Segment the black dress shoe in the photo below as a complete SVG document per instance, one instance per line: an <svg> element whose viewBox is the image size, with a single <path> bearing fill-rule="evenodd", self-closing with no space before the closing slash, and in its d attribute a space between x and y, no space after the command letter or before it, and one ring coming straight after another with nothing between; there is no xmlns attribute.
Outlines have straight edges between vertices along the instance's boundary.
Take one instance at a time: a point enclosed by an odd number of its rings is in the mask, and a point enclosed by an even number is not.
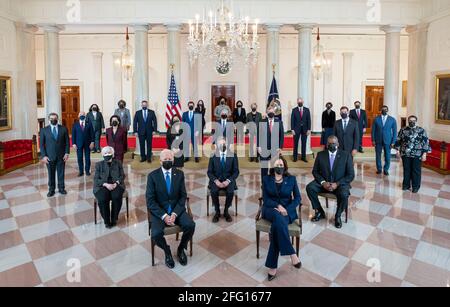
<svg viewBox="0 0 450 307"><path fill-rule="evenodd" d="M220 217L221 217L220 213L216 213L213 218L212 221L213 223L217 223L218 222Z"/></svg>
<svg viewBox="0 0 450 307"><path fill-rule="evenodd" d="M297 162L299 160L297 158L293 158L293 162Z"/></svg>
<svg viewBox="0 0 450 307"><path fill-rule="evenodd" d="M326 217L325 212L321 211L316 211L315 216L310 220L313 222L318 222L322 219L325 219Z"/></svg>
<svg viewBox="0 0 450 307"><path fill-rule="evenodd" d="M142 163L146 162L146 159L141 159L140 162Z"/></svg>
<svg viewBox="0 0 450 307"><path fill-rule="evenodd" d="M59 189L59 193L63 195L66 195L67 193L68 192L64 189L60 190Z"/></svg>
<svg viewBox="0 0 450 307"><path fill-rule="evenodd" d="M404 191L407 191L411 189L408 187L402 187L403 192Z"/></svg>
<svg viewBox="0 0 450 307"><path fill-rule="evenodd" d="M250 158L250 162L254 162L256 160L254 158Z"/></svg>
<svg viewBox="0 0 450 307"><path fill-rule="evenodd" d="M233 221L232 217L231 216L227 211L225 214L224 212L224 216L227 222L229 223Z"/></svg>
<svg viewBox="0 0 450 307"><path fill-rule="evenodd" d="M175 267L175 263L172 256L170 249L169 250L165 252L165 263L168 268L173 269Z"/></svg>
<svg viewBox="0 0 450 307"><path fill-rule="evenodd" d="M378 174L378 175L382 173L382 171L381 170L377 170L376 174Z"/></svg>
<svg viewBox="0 0 450 307"><path fill-rule="evenodd" d="M258 159L257 157L255 160L256 163L259 163L260 161L259 157Z"/></svg>
<svg viewBox="0 0 450 307"><path fill-rule="evenodd" d="M302 158L301 160L306 163L308 163L308 160L306 158Z"/></svg>
<svg viewBox="0 0 450 307"><path fill-rule="evenodd" d="M150 158L148 158L147 161L147 163L152 163L152 159Z"/></svg>
<svg viewBox="0 0 450 307"><path fill-rule="evenodd" d="M276 278L276 274L274 275L268 274L268 281L271 281L275 279Z"/></svg>
<svg viewBox="0 0 450 307"><path fill-rule="evenodd" d="M389 172L388 171L384 171L384 175L389 176Z"/></svg>
<svg viewBox="0 0 450 307"><path fill-rule="evenodd" d="M91 173L90 172L86 172L86 176L91 176Z"/></svg>
<svg viewBox="0 0 450 307"><path fill-rule="evenodd" d="M108 223L106 223L105 226L107 229L111 229L112 228L112 224Z"/></svg>
<svg viewBox="0 0 450 307"><path fill-rule="evenodd" d="M179 261L179 262L182 266L186 266L188 261L187 258L187 256L184 250L185 249L178 249L178 253L177 254Z"/></svg>
<svg viewBox="0 0 450 307"><path fill-rule="evenodd" d="M47 195L47 197L53 197L55 194L55 192L53 191L49 191Z"/></svg>
<svg viewBox="0 0 450 307"><path fill-rule="evenodd" d="M362 150L357 151L360 153L364 153L364 150L360 149Z"/></svg>
<svg viewBox="0 0 450 307"><path fill-rule="evenodd" d="M199 158L195 158L195 163L199 163L200 161L200 159Z"/></svg>
<svg viewBox="0 0 450 307"><path fill-rule="evenodd" d="M185 164L187 161L188 163L190 159L189 158L185 158L184 160Z"/></svg>
<svg viewBox="0 0 450 307"><path fill-rule="evenodd" d="M342 221L340 216L336 216L335 219L335 227L339 229L342 228Z"/></svg>
<svg viewBox="0 0 450 307"><path fill-rule="evenodd" d="M413 193L415 194L418 193L419 189L413 189L412 192Z"/></svg>
<svg viewBox="0 0 450 307"><path fill-rule="evenodd" d="M79 173L78 176L79 177L81 177L85 175L83 173Z"/></svg>
<svg viewBox="0 0 450 307"><path fill-rule="evenodd" d="M300 260L297 264L293 265L295 268L300 269L302 266L302 264Z"/></svg>

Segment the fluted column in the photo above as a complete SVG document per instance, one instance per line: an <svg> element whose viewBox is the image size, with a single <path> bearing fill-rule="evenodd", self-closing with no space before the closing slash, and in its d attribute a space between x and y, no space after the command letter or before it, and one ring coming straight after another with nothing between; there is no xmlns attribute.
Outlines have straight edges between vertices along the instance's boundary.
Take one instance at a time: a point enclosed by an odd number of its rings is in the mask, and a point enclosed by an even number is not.
<svg viewBox="0 0 450 307"><path fill-rule="evenodd" d="M135 37L135 61L134 84L135 110L139 110L141 106L141 101L149 99L149 74L148 43L148 32L150 28L149 25L134 25Z"/></svg>
<svg viewBox="0 0 450 307"><path fill-rule="evenodd" d="M352 63L353 53L349 52L345 52L341 55L343 55L343 95L342 102L343 106L346 106L351 108L352 102Z"/></svg>
<svg viewBox="0 0 450 307"><path fill-rule="evenodd" d="M398 25L389 25L381 27L381 30L386 33L385 46L385 69L384 92L384 104L388 106L390 115L398 120L399 91L400 73L400 33L403 27Z"/></svg>
<svg viewBox="0 0 450 307"><path fill-rule="evenodd" d="M168 33L168 43L167 47L168 57L168 85L170 84L171 70L171 65L173 65L173 70L176 84L178 92L180 91L181 87L181 57L180 52L181 48L180 41L180 32L181 26L178 24L170 24L166 25Z"/></svg>
<svg viewBox="0 0 450 307"><path fill-rule="evenodd" d="M93 90L94 95L92 98L94 102L95 103L99 105L102 110L104 110L103 99L103 77L102 66L103 52L92 52L93 68L93 86L94 92Z"/></svg>
<svg viewBox="0 0 450 307"><path fill-rule="evenodd" d="M116 103L121 99L123 98L123 94L122 75L122 53L120 52L114 52L112 53L113 59L113 79L114 103Z"/></svg>
<svg viewBox="0 0 450 307"><path fill-rule="evenodd" d="M45 64L45 107L47 115L53 112L58 114L60 119L62 114L61 107L60 71L60 56L59 33L63 28L59 26L51 25L44 25L42 27L44 31L44 42Z"/></svg>
<svg viewBox="0 0 450 307"><path fill-rule="evenodd" d="M270 89L273 77L273 65L275 65L275 78L277 79L277 83L279 86L279 36L281 24L268 24L266 27L267 31L266 62L266 71L267 81L266 85L267 91L268 96Z"/></svg>

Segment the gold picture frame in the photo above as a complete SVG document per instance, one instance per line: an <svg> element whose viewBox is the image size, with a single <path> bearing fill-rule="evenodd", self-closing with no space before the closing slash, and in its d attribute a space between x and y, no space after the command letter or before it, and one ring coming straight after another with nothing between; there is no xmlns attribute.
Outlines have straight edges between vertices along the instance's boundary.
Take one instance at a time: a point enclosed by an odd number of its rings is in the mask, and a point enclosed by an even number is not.
<svg viewBox="0 0 450 307"><path fill-rule="evenodd" d="M42 80L38 80L36 81L37 91L37 107L39 108L43 108L44 106L44 81Z"/></svg>
<svg viewBox="0 0 450 307"><path fill-rule="evenodd" d="M444 74L440 75L436 75L436 83L435 104L435 122L441 124L450 125L450 74Z"/></svg>
<svg viewBox="0 0 450 307"><path fill-rule="evenodd" d="M402 81L402 107L407 107L407 102L408 86L408 82L409 81L406 80Z"/></svg>
<svg viewBox="0 0 450 307"><path fill-rule="evenodd" d="M7 76L0 76L0 131L12 130L12 104L11 81L11 77Z"/></svg>

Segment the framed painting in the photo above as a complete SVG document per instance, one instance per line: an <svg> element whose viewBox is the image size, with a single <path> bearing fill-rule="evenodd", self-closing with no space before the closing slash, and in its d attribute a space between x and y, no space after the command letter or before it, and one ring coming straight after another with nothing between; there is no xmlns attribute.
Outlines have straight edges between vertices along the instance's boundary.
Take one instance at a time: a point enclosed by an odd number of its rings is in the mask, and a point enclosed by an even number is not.
<svg viewBox="0 0 450 307"><path fill-rule="evenodd" d="M450 125L450 74L443 75L436 75L436 100L435 104L436 104L435 110L436 116L436 123Z"/></svg>
<svg viewBox="0 0 450 307"><path fill-rule="evenodd" d="M407 107L407 91L408 93L407 81L405 80L403 81L402 82L402 107Z"/></svg>
<svg viewBox="0 0 450 307"><path fill-rule="evenodd" d="M38 80L36 81L37 91L37 107L39 108L43 108L44 106L44 81L42 80Z"/></svg>
<svg viewBox="0 0 450 307"><path fill-rule="evenodd" d="M11 83L11 77L5 76L0 76L0 131L11 130L12 128L12 105L11 100L12 102Z"/></svg>

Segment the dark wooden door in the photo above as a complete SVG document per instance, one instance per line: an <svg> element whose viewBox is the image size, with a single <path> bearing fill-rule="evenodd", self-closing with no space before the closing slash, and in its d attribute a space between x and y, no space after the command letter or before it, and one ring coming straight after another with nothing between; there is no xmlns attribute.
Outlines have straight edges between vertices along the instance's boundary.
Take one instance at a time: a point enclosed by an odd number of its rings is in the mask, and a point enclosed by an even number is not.
<svg viewBox="0 0 450 307"><path fill-rule="evenodd" d="M226 103L230 108L232 112L234 111L235 107L235 86L233 85L213 85L211 88L211 121L214 122L216 120L214 115L214 111L216 107L220 102L220 100L223 96L226 100ZM230 117L233 115L229 113Z"/></svg>
<svg viewBox="0 0 450 307"><path fill-rule="evenodd" d="M382 106L384 105L384 86L366 86L365 101L365 106L368 120L368 124L367 133L370 133L371 131L372 124L376 117L380 114Z"/></svg>
<svg viewBox="0 0 450 307"><path fill-rule="evenodd" d="M69 134L71 134L72 125L78 120L80 109L80 90L79 86L61 86L61 97L62 119L62 124L69 130Z"/></svg>

